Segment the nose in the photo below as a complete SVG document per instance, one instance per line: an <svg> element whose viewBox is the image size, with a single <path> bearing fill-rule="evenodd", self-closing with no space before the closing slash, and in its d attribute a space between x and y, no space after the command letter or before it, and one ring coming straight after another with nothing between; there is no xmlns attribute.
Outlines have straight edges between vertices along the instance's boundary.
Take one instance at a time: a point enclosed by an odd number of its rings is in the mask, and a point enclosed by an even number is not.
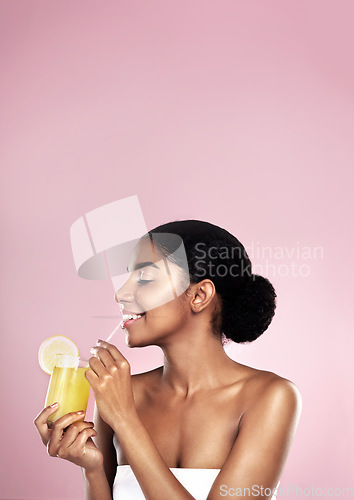
<svg viewBox="0 0 354 500"><path fill-rule="evenodd" d="M117 296L117 292L115 292L114 295L114 299L118 304L120 308L121 312L124 307L124 304L119 300Z"/></svg>
<svg viewBox="0 0 354 500"><path fill-rule="evenodd" d="M139 310L142 309L136 305L133 293L127 292L124 294L121 293L121 289L114 294L115 301L119 304L120 310L120 314L123 314L124 310L126 311L128 310L133 314L140 314L144 311Z"/></svg>
<svg viewBox="0 0 354 500"><path fill-rule="evenodd" d="M124 285L115 292L114 297L115 301L124 307L124 303L128 303L134 301L134 294L131 286L127 286L128 282L127 281Z"/></svg>
<svg viewBox="0 0 354 500"><path fill-rule="evenodd" d="M129 302L131 302L133 299L133 294L129 293L129 294L122 295L120 292L120 290L118 290L114 295L114 299L119 305L124 307L124 303Z"/></svg>

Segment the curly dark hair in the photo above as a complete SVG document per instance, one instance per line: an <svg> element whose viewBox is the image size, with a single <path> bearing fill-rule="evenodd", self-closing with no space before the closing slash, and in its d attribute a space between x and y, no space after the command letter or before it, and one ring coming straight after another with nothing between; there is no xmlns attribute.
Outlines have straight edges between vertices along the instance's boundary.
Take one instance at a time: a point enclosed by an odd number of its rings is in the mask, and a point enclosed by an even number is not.
<svg viewBox="0 0 354 500"><path fill-rule="evenodd" d="M163 255L177 264L181 264L173 254L175 248L171 248L171 238L164 238L165 233L175 234L182 238L186 253L189 270L190 283L194 284L206 279L213 281L221 310L221 319L217 309L212 316L212 326L215 333L221 336L223 345L231 340L237 343L251 342L257 339L269 326L275 313L276 303L276 294L273 286L268 279L261 276L252 274L252 264L243 245L230 233L226 230L210 223L197 220L177 220L156 227L148 232L153 238Z"/></svg>

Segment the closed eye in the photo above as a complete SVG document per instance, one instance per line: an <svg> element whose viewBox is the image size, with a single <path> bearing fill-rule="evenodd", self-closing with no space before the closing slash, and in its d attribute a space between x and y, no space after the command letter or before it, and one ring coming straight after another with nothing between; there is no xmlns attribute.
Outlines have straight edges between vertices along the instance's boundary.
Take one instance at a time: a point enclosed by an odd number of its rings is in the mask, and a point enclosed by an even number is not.
<svg viewBox="0 0 354 500"><path fill-rule="evenodd" d="M136 282L140 285L143 285L150 282L155 281L153 280L139 280Z"/></svg>

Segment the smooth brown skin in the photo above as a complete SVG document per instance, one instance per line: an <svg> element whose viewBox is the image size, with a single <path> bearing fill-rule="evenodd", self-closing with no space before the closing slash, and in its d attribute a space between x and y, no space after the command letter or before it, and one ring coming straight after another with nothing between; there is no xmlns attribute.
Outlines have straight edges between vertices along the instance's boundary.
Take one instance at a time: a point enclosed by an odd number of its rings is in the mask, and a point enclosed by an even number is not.
<svg viewBox="0 0 354 500"><path fill-rule="evenodd" d="M207 279L189 287L188 293L149 311L139 320L126 328L126 341L129 346L159 345L165 354L164 365L152 371L131 376L129 363L114 345L103 342L96 348L96 357L90 359L90 369L85 373L96 398L94 421L96 432L91 422L73 423L82 416L69 414L60 418L49 431L46 422L47 416L56 409L44 409L36 418L34 422L50 455L66 459L82 467L84 476L86 500L107 500L112 498L111 492L117 465L116 454L112 440L115 432L118 440L118 465L130 464L146 498L151 500L186 499L193 498L170 471L170 467L221 468L208 496L209 500L236 497L220 495L220 486L225 484L229 488L250 488L254 485L274 489L278 482L296 430L301 411L301 396L293 383L273 373L248 367L231 360L224 351L220 339L211 330L210 315L219 304L213 281ZM117 299L131 312L144 310L144 297L148 297L150 283L136 288L129 281L117 294ZM146 267L144 279L160 279L154 269ZM270 498L264 495L258 498Z"/></svg>

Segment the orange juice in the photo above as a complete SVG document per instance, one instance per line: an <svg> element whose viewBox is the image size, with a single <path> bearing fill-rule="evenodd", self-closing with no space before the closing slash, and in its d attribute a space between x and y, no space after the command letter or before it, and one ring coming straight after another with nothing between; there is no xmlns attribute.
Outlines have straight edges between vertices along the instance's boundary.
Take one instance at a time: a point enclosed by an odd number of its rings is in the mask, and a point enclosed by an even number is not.
<svg viewBox="0 0 354 500"><path fill-rule="evenodd" d="M64 415L70 412L74 412L82 410L86 412L89 397L90 385L85 376L85 372L89 367L88 362L72 356L65 355L65 356L58 355L59 360L53 370L48 388L45 405L48 406L58 401L59 406L56 412L49 416L48 421L53 422ZM76 358L74 363L73 358Z"/></svg>

